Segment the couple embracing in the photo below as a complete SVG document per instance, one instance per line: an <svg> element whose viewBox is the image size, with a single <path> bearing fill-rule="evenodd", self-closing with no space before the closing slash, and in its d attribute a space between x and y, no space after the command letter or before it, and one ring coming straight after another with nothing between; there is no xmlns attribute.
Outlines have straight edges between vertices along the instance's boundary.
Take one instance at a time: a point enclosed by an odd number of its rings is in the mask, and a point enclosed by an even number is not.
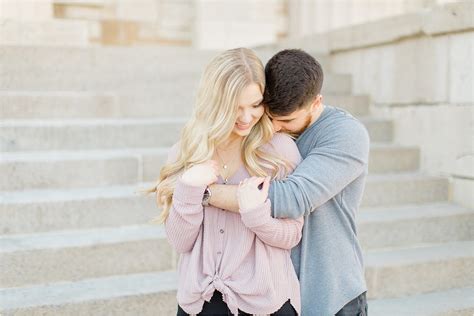
<svg viewBox="0 0 474 316"><path fill-rule="evenodd" d="M178 269L177 315L301 315L306 316L367 315L366 289L361 249L357 238L355 216L361 201L368 169L369 137L363 125L348 113L335 107L323 104L321 92L323 77L321 65L310 55L301 50L284 50L272 57L265 67L251 49L239 48L226 51L215 57L206 68L201 79L192 116L183 129L179 142L172 147L155 189L158 204L163 209L158 220L165 225L168 242L180 254Z"/></svg>

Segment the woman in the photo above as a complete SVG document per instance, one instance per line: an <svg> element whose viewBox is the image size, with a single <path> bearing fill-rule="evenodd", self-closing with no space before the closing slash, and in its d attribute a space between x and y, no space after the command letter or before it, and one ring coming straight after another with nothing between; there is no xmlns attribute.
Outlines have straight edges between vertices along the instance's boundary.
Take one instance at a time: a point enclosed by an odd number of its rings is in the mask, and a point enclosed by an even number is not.
<svg viewBox="0 0 474 316"><path fill-rule="evenodd" d="M232 314L246 315L251 314L296 315L300 310L300 298L299 283L290 259L290 249L300 242L303 219L275 219L271 217L270 201L266 200L270 177L281 178L291 171L301 158L295 144L290 137L280 134L273 135L271 121L265 113L262 101L265 82L263 65L253 51L243 48L226 51L214 58L206 68L200 83L193 115L183 130L179 144L173 146L166 165L162 168L156 191L158 204L164 208L158 221L165 224L168 241L180 255L178 267L178 315L197 314L201 315ZM202 203L206 187L213 183L240 184L238 192L240 213L225 212L210 206L203 207ZM257 188L263 183L262 189Z"/></svg>

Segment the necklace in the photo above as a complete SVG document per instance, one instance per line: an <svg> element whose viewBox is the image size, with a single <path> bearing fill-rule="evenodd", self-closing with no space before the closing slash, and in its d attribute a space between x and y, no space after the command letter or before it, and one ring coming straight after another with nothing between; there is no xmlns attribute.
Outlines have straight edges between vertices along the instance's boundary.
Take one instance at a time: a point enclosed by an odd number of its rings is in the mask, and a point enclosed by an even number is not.
<svg viewBox="0 0 474 316"><path fill-rule="evenodd" d="M224 184L227 184L229 175L227 172L228 166L223 160L219 154L217 148L216 149L216 153L218 157L222 164L222 168L226 171L226 175L223 174L224 182ZM234 157L230 162L230 163L234 162L236 158ZM235 156L238 157L238 155Z"/></svg>

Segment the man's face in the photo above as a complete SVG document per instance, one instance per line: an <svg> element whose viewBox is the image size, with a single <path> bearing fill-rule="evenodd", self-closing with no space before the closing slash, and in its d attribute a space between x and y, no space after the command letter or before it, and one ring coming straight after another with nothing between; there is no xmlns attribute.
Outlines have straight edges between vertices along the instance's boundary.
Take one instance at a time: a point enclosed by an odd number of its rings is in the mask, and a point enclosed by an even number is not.
<svg viewBox="0 0 474 316"><path fill-rule="evenodd" d="M271 118L273 126L275 132L283 132L291 135L297 137L311 124L312 118L310 109L309 107L297 110L288 115L282 116L276 116L269 114L270 119Z"/></svg>

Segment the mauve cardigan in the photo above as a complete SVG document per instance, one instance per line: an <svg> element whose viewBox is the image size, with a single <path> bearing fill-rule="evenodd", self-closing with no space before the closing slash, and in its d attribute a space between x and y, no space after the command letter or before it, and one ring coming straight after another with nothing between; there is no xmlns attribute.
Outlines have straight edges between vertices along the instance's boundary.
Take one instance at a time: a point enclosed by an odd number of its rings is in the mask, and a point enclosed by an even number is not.
<svg viewBox="0 0 474 316"><path fill-rule="evenodd" d="M242 210L238 213L224 211L211 206L205 208L201 205L205 186L198 187L186 185L178 179L174 192L172 205L165 225L168 241L180 255L178 266L178 287L177 300L182 309L189 314L198 314L202 309L204 302L210 300L215 290L219 290L232 313L237 316L238 309L253 314L270 314L277 311L288 299L297 312L301 312L300 287L290 256L290 250L299 243L302 235L303 217L295 219L276 219L271 217L271 202L267 199L264 203L253 209ZM277 133L264 148L278 154L295 166L302 160L295 143L289 136ZM242 165L233 176L229 178L228 184L237 184L242 180L251 176ZM178 145L171 149L168 161L176 160ZM223 183L223 179L219 177L218 183Z"/></svg>

